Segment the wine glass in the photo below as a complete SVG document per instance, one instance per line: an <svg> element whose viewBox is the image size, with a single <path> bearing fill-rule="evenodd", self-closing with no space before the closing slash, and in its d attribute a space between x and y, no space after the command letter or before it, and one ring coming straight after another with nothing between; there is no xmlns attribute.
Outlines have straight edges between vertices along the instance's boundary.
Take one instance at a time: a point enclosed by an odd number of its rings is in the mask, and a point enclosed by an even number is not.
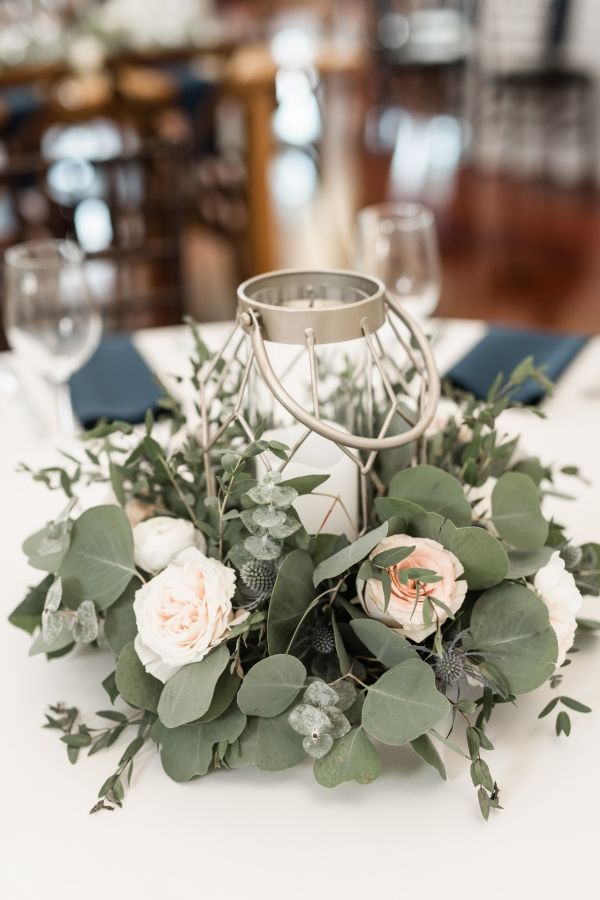
<svg viewBox="0 0 600 900"><path fill-rule="evenodd" d="M98 345L102 330L101 318L91 299L84 271L84 253L78 245L68 240L44 240L26 242L9 248L5 254L4 326L8 341L28 369L44 377L52 389L55 396L57 422L59 431L64 434L73 434L75 426L68 381L71 375L91 357Z"/></svg>
<svg viewBox="0 0 600 900"><path fill-rule="evenodd" d="M441 291L441 271L437 236L433 211L418 203L399 202L378 204L364 208L357 215L354 248L354 266L356 270L379 277L384 283L390 295L409 315L424 324L437 307Z"/></svg>

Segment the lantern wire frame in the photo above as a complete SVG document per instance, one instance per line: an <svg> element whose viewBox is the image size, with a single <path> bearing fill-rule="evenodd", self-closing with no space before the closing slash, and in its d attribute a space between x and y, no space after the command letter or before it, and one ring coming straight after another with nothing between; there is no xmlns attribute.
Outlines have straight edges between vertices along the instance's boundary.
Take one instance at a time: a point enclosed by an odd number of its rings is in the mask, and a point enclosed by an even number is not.
<svg viewBox="0 0 600 900"><path fill-rule="evenodd" d="M391 298L378 278L329 269L316 273L300 270L287 270L251 279L240 286L237 320L219 351L206 362L198 375L200 425L196 437L203 456L208 496L216 496L215 448L236 425L250 442L254 441L259 422L265 420L265 407L270 404L270 415L275 424L284 410L296 425L305 426L290 448L284 461L267 451L260 455L264 469L282 474L313 431L330 441L357 466L360 477L361 534L368 527L370 498L385 491L375 466L379 453L413 444L412 465L425 460L425 434L436 413L440 392L440 380L427 337L409 315ZM360 411L363 425L360 435L332 423L324 413L325 404L318 389L336 377L332 344L343 348L346 344L331 334L351 335L347 359L355 368L358 392L365 406ZM312 276L355 284L359 278L367 296L362 300L329 304L322 310L317 294L302 304L299 333L297 305L285 297L269 310L251 302L253 284L268 285L270 280L292 286ZM293 376L295 391L301 383L297 368L304 366L306 397L297 399L283 386ZM286 362L277 375L270 350L285 343ZM322 529L335 504L339 504L349 521L353 522L341 498L319 489L318 495L330 497L332 504L322 524ZM397 415L405 423L401 434L388 434ZM278 316L275 341L269 331L266 319L272 315ZM327 341L318 340L326 322Z"/></svg>

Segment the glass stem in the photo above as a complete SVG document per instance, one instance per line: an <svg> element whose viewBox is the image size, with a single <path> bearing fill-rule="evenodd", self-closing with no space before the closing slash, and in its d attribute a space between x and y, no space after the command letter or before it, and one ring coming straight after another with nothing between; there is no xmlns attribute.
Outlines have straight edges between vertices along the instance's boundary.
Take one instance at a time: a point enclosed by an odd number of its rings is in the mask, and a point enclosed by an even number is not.
<svg viewBox="0 0 600 900"><path fill-rule="evenodd" d="M59 433L63 436L73 436L76 431L76 423L71 400L70 388L68 382L60 382L54 384L56 419Z"/></svg>

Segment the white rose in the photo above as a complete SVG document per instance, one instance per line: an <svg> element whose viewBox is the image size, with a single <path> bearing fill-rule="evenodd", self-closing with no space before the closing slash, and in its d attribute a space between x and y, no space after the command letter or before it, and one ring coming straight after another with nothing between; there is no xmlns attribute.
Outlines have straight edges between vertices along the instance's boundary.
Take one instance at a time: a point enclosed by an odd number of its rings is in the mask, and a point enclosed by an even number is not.
<svg viewBox="0 0 600 900"><path fill-rule="evenodd" d="M446 621L448 614L443 607L433 605L432 623L426 625L423 613L425 597L432 596L438 599L454 614L461 607L467 592L467 582L459 578L465 571L457 557L435 540L404 535L393 535L384 539L371 553L370 559L387 550L415 546L413 552L401 562L387 569L391 582L391 597L386 611L384 590L380 580L372 579L367 581L359 598L367 615L416 642L420 642L435 631L438 623ZM442 577L439 582L419 585L418 595L416 583L409 579L405 585L401 580L400 571L410 568L424 568L432 570Z"/></svg>
<svg viewBox="0 0 600 900"><path fill-rule="evenodd" d="M582 606L582 597L576 585L573 575L566 570L564 561L557 550L552 555L549 562L538 571L534 578L534 587L548 609L550 622L558 641L558 650L557 668L564 662L568 651L573 644L577 625L576 616Z"/></svg>
<svg viewBox="0 0 600 900"><path fill-rule="evenodd" d="M216 646L226 639L230 628L245 619L249 613L245 610L233 611L231 600L235 590L235 572L217 560L206 557L196 548L188 548L179 554L167 568L141 587L136 593L133 605L138 631L135 641L135 649L146 670L164 683L184 666L201 660Z"/></svg>
<svg viewBox="0 0 600 900"><path fill-rule="evenodd" d="M158 516L141 521L133 528L134 546L134 557L136 565L145 571L154 574L162 570L171 563L180 552L190 547L195 547L206 553L206 542L204 536L187 520L165 516Z"/></svg>

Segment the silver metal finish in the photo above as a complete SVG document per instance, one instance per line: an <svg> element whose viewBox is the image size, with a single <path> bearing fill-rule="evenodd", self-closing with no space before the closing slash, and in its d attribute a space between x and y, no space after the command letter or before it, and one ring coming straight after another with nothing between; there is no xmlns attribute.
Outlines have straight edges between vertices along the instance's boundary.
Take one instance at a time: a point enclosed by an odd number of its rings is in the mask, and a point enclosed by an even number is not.
<svg viewBox="0 0 600 900"><path fill-rule="evenodd" d="M288 344L305 344L307 328L313 332L315 344L337 343L362 338L364 322L371 331L377 331L385 321L385 289L383 283L377 279L357 273L337 270L312 271L296 270L282 270L252 278L238 287L239 312L255 312L260 318L262 338L267 341Z"/></svg>
<svg viewBox="0 0 600 900"><path fill-rule="evenodd" d="M425 432L435 416L440 393L439 377L427 338L406 312L388 296L380 280L354 272L286 270L259 276L243 283L238 290L238 323L220 352L206 363L200 375L200 401L198 407L202 422L199 438L204 457L209 491L215 491L210 452L234 422L251 440L259 417L270 413L259 408L263 399L272 407L272 417L276 422L283 410L306 428L291 448L287 461L265 460L265 466L283 471L312 431L335 444L359 469L361 480L362 528L368 524L369 489L381 492L383 487L375 469L378 454L410 444L415 446L414 462L423 457ZM347 352L353 394L343 413L351 428L333 425L322 394L326 383L340 385L341 377L332 377L331 358L339 363ZM306 396L294 396L282 383L298 365L306 365ZM269 348L276 344L290 346L289 360L277 375ZM220 412L211 422L211 403L217 399ZM231 398L223 406L223 396Z"/></svg>

